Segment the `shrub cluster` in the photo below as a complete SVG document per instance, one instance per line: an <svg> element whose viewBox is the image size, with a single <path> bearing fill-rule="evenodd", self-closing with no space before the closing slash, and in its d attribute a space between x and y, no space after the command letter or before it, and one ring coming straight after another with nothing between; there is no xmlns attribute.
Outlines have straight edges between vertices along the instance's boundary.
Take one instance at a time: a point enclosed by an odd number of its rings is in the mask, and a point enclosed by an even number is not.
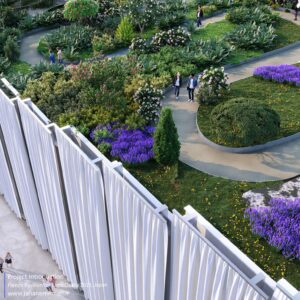
<svg viewBox="0 0 300 300"><path fill-rule="evenodd" d="M211 67L208 69L204 70L202 74L199 77L199 90L197 94L197 99L200 104L214 104L220 101L225 92L229 89L227 81L228 77L224 72L224 68L217 68Z"/></svg>
<svg viewBox="0 0 300 300"><path fill-rule="evenodd" d="M210 117L212 125L218 138L219 143L241 147L265 143L270 140L276 138L280 128L280 118L277 112L266 105L253 99L237 98L220 104L213 109Z"/></svg>
<svg viewBox="0 0 300 300"><path fill-rule="evenodd" d="M161 101L163 97L163 93L162 90L155 89L155 88L148 84L147 84L143 87L139 88L135 94L134 93L133 99L139 104L139 108L137 112L145 119L147 123L152 123L156 121L159 117L159 115L161 107Z"/></svg>
<svg viewBox="0 0 300 300"><path fill-rule="evenodd" d="M276 37L275 30L272 25L261 24L259 25L255 23L248 23L244 25L241 25L226 35L227 40L233 45L240 48L249 49L266 49L270 48L273 44Z"/></svg>
<svg viewBox="0 0 300 300"><path fill-rule="evenodd" d="M90 27L73 24L74 25L60 27L60 28L48 34L40 40L40 45L47 49L55 49L58 47L62 49L65 49L72 46L77 50L86 49L91 47L93 38L95 31L94 29Z"/></svg>
<svg viewBox="0 0 300 300"><path fill-rule="evenodd" d="M257 24L265 24L270 25L275 23L278 19L277 15L272 14L271 10L268 7L264 6L260 6L255 8L242 6L240 7L234 8L229 10L226 16L226 19L233 23L238 24L244 24L250 22L254 22Z"/></svg>
<svg viewBox="0 0 300 300"><path fill-rule="evenodd" d="M130 49L138 53L144 53L155 52L159 51L162 47L167 46L175 47L180 46L185 46L190 40L190 35L184 28L178 27L179 28L174 28L167 31L160 31L154 35L150 42L145 39L139 37L132 40L130 47Z"/></svg>

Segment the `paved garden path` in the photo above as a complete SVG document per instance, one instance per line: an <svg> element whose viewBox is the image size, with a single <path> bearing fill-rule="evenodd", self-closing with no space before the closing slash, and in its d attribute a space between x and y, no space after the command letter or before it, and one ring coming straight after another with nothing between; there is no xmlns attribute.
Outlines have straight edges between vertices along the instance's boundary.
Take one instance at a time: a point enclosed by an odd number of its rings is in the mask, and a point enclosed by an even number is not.
<svg viewBox="0 0 300 300"><path fill-rule="evenodd" d="M39 41L42 37L48 33L49 33L55 29L44 29L46 30L35 33L29 35L22 38L21 42L20 55L20 60L28 63L32 65L38 64L40 61L44 61L45 59L37 50L38 45Z"/></svg>
<svg viewBox="0 0 300 300"><path fill-rule="evenodd" d="M241 180L257 182L264 181L270 181L280 179L286 179L300 174L300 139L275 147L263 152L248 154L237 154L224 152L217 150L206 144L199 134L196 125L196 121L198 104L186 102L188 98L186 89L182 88L182 92L179 101L176 101L172 91L167 94L164 101L164 105L172 108L174 120L178 130L181 143L181 151L180 160L189 165L199 170L212 175L237 180ZM246 78L252 75L254 68L261 65L267 65L285 63L290 64L295 63L300 60L300 46L252 63L248 63L232 68L227 71L231 82ZM283 18L293 20L292 14L280 13ZM299 21L295 22L300 25Z"/></svg>
<svg viewBox="0 0 300 300"><path fill-rule="evenodd" d="M0 196L0 256L4 257L7 251L11 252L13 259L13 264L12 268L3 268L6 275L6 283L5 290L7 298L4 299L18 300L22 299L35 300L41 299L48 300L52 299L59 300L84 300L83 295L76 290L69 287L68 283L51 256L50 252L42 250L28 228L24 221L17 218L7 205L2 196ZM54 289L54 294L43 295L45 288L41 285L42 281L37 277L44 274L57 276L57 282L61 287ZM4 274L0 274L0 299L3 299L4 293ZM30 293L28 297L24 297L26 292ZM12 292L18 292L19 294L11 295ZM34 295L35 292L39 294Z"/></svg>

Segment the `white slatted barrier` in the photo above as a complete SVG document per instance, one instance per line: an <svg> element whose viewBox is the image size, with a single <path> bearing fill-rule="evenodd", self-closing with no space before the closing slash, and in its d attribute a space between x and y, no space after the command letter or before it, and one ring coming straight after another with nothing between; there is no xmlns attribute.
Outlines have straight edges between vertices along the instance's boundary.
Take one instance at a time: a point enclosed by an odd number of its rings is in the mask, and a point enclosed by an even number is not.
<svg viewBox="0 0 300 300"><path fill-rule="evenodd" d="M25 136L27 143L29 154L35 179L41 207L46 230L49 244L49 249L54 259L69 281L74 285L78 284L74 266L74 262L70 237L66 217L67 213L65 210L62 194L62 190L59 175L59 170L53 138L53 133L48 127L49 120L44 116L40 114L36 116L37 109L31 101L25 101L18 100L18 104Z"/></svg>
<svg viewBox="0 0 300 300"><path fill-rule="evenodd" d="M191 299L204 300L224 300L259 300L268 299L268 296L262 291L251 284L250 279L246 278L239 270L236 266L225 257L205 238L201 235L199 231L190 224L189 220L187 220L174 210L174 214L171 232L172 237L171 248L171 294L170 300L187 300Z"/></svg>
<svg viewBox="0 0 300 300"><path fill-rule="evenodd" d="M44 222L42 216L33 176L28 155L17 112L16 106L16 100L12 100L7 97L1 89L0 91L0 123L7 148L13 171L17 187L20 197L26 221L33 234L43 249L48 249L48 242L45 230Z"/></svg>
<svg viewBox="0 0 300 300"><path fill-rule="evenodd" d="M86 299L93 300L101 300L114 299L112 273L111 266L109 245L104 193L103 178L100 170L93 162L93 158L88 157L72 140L64 131L56 127L55 131L56 133L59 152L61 162L70 214L73 231L81 283ZM65 131L72 133L71 129L66 128Z"/></svg>
<svg viewBox="0 0 300 300"><path fill-rule="evenodd" d="M14 188L13 180L11 177L4 152L4 151L1 140L0 142L0 192L3 194L6 201L12 210L19 217L17 218L21 218L21 213L19 205L17 199L18 196Z"/></svg>
<svg viewBox="0 0 300 300"><path fill-rule="evenodd" d="M106 191L110 236L115 287L116 300L128 299L135 300L145 300L149 299L161 300L165 299L165 286L168 240L168 230L166 220L152 207L147 202L139 193L114 170L109 166L104 165L104 175Z"/></svg>

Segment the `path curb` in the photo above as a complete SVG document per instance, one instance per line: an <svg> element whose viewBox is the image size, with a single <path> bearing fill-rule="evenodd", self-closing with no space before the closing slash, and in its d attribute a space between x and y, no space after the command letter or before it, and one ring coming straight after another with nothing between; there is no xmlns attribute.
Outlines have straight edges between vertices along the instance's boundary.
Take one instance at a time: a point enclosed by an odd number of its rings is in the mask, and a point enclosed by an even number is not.
<svg viewBox="0 0 300 300"><path fill-rule="evenodd" d="M258 62L259 61L277 54L279 54L288 50L290 50L294 48L300 47L300 41L280 48L276 49L266 52L259 56L250 58L245 60L242 62L235 64L229 64L224 66L225 70L226 70L241 66L242 65L254 62Z"/></svg>

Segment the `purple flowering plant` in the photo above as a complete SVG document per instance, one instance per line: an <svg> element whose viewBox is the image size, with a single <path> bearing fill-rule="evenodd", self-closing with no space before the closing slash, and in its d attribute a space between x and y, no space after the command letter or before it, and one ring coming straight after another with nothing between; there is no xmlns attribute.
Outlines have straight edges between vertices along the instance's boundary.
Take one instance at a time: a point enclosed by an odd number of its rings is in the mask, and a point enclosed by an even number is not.
<svg viewBox="0 0 300 300"><path fill-rule="evenodd" d="M292 65L288 65L284 65L266 66L262 66L255 69L253 75L268 80L270 80L281 83L288 83L293 85L300 86L300 67L299 67Z"/></svg>
<svg viewBox="0 0 300 300"><path fill-rule="evenodd" d="M155 129L153 126L146 126L141 129L131 129L126 125L121 125L117 122L113 122L104 125L100 123L97 127L92 130L90 134L90 138L97 144L100 151L104 152L104 148L110 156L117 158L124 162L132 164L142 163L147 161L154 157L153 148L154 141L153 136Z"/></svg>
<svg viewBox="0 0 300 300"><path fill-rule="evenodd" d="M293 200L289 199L280 199L271 199L268 206L263 206L247 208L245 212L245 217L249 219L250 221L253 233L257 234L263 238L266 239L269 244L281 250L284 256L295 259L300 259L300 197Z"/></svg>

